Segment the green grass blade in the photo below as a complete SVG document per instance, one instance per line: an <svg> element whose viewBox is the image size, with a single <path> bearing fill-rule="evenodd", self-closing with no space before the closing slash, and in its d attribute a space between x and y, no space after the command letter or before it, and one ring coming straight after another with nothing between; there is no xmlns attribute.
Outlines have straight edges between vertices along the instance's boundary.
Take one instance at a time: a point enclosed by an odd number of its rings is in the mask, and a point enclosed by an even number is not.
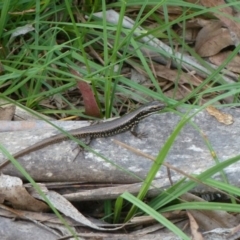
<svg viewBox="0 0 240 240"><path fill-rule="evenodd" d="M151 216L155 219L160 223L166 227L175 234L182 239L189 240L191 239L186 235L178 228L172 223L164 217L162 215L134 196L127 192L126 192L122 194L121 197L127 200L139 208L143 211Z"/></svg>

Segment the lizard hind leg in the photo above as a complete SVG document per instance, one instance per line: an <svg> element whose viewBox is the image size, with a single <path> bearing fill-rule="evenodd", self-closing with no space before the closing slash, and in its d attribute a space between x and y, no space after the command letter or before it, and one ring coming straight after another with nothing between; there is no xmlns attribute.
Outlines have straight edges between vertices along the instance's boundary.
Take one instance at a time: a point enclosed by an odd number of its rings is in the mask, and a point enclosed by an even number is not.
<svg viewBox="0 0 240 240"><path fill-rule="evenodd" d="M71 151L73 151L78 148L78 152L74 158L73 161L75 161L77 157L81 154L81 155L85 153L83 153L84 150L82 146L81 148L81 146L77 144L77 146ZM91 138L92 137L89 136L85 137L83 142L87 145L89 145L91 142Z"/></svg>
<svg viewBox="0 0 240 240"><path fill-rule="evenodd" d="M147 133L142 132L138 132L137 129L138 128L135 124L130 130L131 134L140 139L145 138L147 137Z"/></svg>

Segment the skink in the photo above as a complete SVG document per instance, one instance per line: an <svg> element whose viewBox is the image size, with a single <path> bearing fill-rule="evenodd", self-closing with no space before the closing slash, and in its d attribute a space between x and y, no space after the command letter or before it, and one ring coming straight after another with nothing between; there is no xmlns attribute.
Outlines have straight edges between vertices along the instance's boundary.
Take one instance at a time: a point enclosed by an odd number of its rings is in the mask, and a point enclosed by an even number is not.
<svg viewBox="0 0 240 240"><path fill-rule="evenodd" d="M164 108L165 104L159 101L152 101L142 106L134 111L119 118L111 121L104 122L100 124L84 127L77 129L70 130L68 133L77 138L100 138L112 136L129 130L133 130L140 120ZM43 148L49 145L57 143L69 139L64 133L60 133L49 138L45 139L12 155L15 159L23 156L32 152ZM4 167L10 163L10 160L5 160L0 166L0 171Z"/></svg>

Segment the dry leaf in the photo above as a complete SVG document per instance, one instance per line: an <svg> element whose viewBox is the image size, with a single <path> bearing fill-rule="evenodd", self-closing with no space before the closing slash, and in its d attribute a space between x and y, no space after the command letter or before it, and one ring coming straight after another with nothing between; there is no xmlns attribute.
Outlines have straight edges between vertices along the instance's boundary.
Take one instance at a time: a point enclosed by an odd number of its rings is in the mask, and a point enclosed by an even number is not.
<svg viewBox="0 0 240 240"><path fill-rule="evenodd" d="M121 229L124 225L124 224L115 228L106 228L98 227L98 225L91 221L83 215L67 200L61 195L59 193L52 191L46 191L46 196L53 206L62 213L66 216L67 216L79 223L94 229L108 231ZM40 198L41 200L41 196L39 196Z"/></svg>
<svg viewBox="0 0 240 240"><path fill-rule="evenodd" d="M228 57L232 52L230 51L226 51L219 53L214 56L210 57L209 60L214 64L218 66L223 65L226 60ZM240 56L238 55L236 55L226 66L227 69L234 72L239 73L240 73Z"/></svg>
<svg viewBox="0 0 240 240"><path fill-rule="evenodd" d="M188 96L191 91L192 90L186 90L188 89L181 87L183 86L180 86L176 89L172 89L171 87L171 89L164 92L164 95L167 97L172 98L176 100L180 100L183 99L183 98Z"/></svg>
<svg viewBox="0 0 240 240"><path fill-rule="evenodd" d="M230 236L229 235L229 239L231 237L232 240L234 236L235 238L233 239L238 239L236 238L240 236L240 225L237 226L232 229L232 232Z"/></svg>
<svg viewBox="0 0 240 240"><path fill-rule="evenodd" d="M200 56L205 57L212 56L218 53L224 48L228 46L233 45L233 43L228 29L222 27L222 23L219 21L213 21L204 27L200 30L196 39L195 50Z"/></svg>
<svg viewBox="0 0 240 240"><path fill-rule="evenodd" d="M206 109L209 114L215 117L218 121L218 122L222 123L226 125L229 125L233 123L234 122L233 118L230 114L226 114L219 111L219 110L212 106L208 106Z"/></svg>
<svg viewBox="0 0 240 240"><path fill-rule="evenodd" d="M14 177L2 174L0 177L0 195L6 200L10 202L14 208L18 209L25 210L40 212L44 212L50 209L49 208L45 203L34 198L30 195L22 184L22 180L18 177Z"/></svg>
<svg viewBox="0 0 240 240"><path fill-rule="evenodd" d="M225 7L222 7L218 8L219 13L214 12L213 14L222 21L222 22L228 29L232 40L235 46L238 46L240 42L240 23L229 17L230 16L228 15L233 16L233 11L231 7L227 6L224 0L211 0L213 1L205 0L200 0L201 4L206 7L215 7L223 5Z"/></svg>
<svg viewBox="0 0 240 240"><path fill-rule="evenodd" d="M75 70L69 67L72 74L76 76L77 86L82 95L84 103L85 109L85 114L91 116L96 117L100 117L101 115L100 110L96 101L96 99L93 91L90 85L90 84L85 81L81 80L78 79L83 77L82 76L82 75Z"/></svg>
<svg viewBox="0 0 240 240"><path fill-rule="evenodd" d="M0 101L2 104L2 106L0 108L0 121L6 120L11 121L13 118L16 108L16 106L12 104L10 104L2 103L5 101Z"/></svg>
<svg viewBox="0 0 240 240"><path fill-rule="evenodd" d="M203 236L202 235L199 231L199 227L196 221L192 215L188 210L187 213L187 214L189 218L191 231L192 235L192 239L197 240L203 240Z"/></svg>

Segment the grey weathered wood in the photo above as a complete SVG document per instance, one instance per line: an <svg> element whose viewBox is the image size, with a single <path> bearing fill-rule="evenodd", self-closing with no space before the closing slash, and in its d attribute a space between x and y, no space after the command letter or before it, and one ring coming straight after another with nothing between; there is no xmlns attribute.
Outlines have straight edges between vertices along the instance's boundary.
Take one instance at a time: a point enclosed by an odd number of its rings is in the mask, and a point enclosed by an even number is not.
<svg viewBox="0 0 240 240"><path fill-rule="evenodd" d="M117 165L127 170L125 172L91 152L85 151L74 160L77 153L76 144L72 141L65 141L61 143L55 144L41 150L34 152L19 159L21 163L36 181L70 181L93 182L132 183L140 181L137 177L142 178L146 176L152 164L150 160L141 157L115 144L112 140L116 139L145 152L151 155L156 156L161 148L176 126L180 119L179 115L172 113L162 113L153 115L141 121L138 128L140 132L144 132L148 134L147 138L139 139L135 137L128 132L107 138L101 138L93 140L90 145L93 149L103 155ZM215 164L209 151L200 133L188 123L181 131L167 157L166 161L176 167L189 174L202 172ZM240 153L239 143L240 143L240 109L225 109L225 112L232 113L235 123L227 126L217 122L213 117L208 115L205 111L198 113L192 120L205 134L208 138L220 161L236 156ZM12 153L13 153L34 143L57 133L58 130L42 129L31 131L0 133L0 142ZM239 170L240 164L236 163L225 170L230 182L236 186L239 186ZM161 183L163 188L170 184L165 167L162 167L157 176ZM21 176L20 174L13 166L9 165L3 172L10 175ZM67 122L67 129L79 128L79 123L75 122ZM183 176L171 171L172 179L175 180L179 179ZM200 186L199 191L206 190L204 186ZM137 176L130 175L127 171L131 172ZM4 161L1 154L0 162Z"/></svg>

